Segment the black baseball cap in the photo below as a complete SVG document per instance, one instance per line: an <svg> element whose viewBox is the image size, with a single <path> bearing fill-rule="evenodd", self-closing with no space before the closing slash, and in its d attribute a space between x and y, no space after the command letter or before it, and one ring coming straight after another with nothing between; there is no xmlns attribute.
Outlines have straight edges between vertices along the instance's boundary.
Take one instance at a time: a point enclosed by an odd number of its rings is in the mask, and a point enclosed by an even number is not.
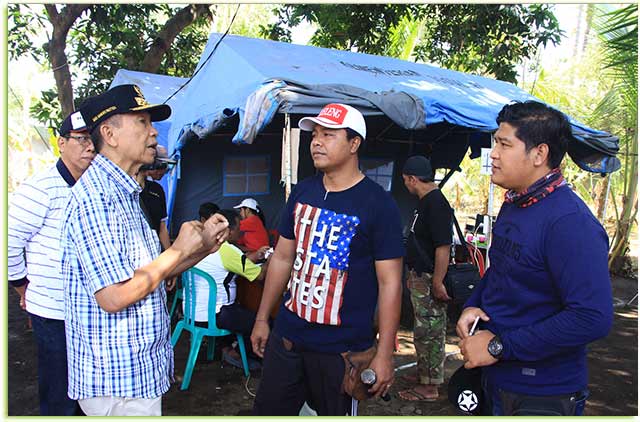
<svg viewBox="0 0 640 422"><path fill-rule="evenodd" d="M481 382L481 368L466 369L463 364L450 378L448 386L448 401L462 414L480 416L485 415L484 400Z"/></svg>
<svg viewBox="0 0 640 422"><path fill-rule="evenodd" d="M406 162L402 170L402 174L428 178L433 178L433 171L431 163L429 159L424 156L417 155L409 158Z"/></svg>
<svg viewBox="0 0 640 422"><path fill-rule="evenodd" d="M64 137L68 135L73 131L79 132L88 130L87 128L85 116L84 117L82 113L82 109L78 109L67 116L63 121L58 131L59 132L59 136Z"/></svg>
<svg viewBox="0 0 640 422"><path fill-rule="evenodd" d="M151 121L161 121L167 119L171 114L171 108L165 104L149 104L144 97L143 93L137 85L128 84L116 86L97 96L90 98L83 103L84 113L86 117L88 130L92 132L100 123L113 115L145 111L150 113Z"/></svg>

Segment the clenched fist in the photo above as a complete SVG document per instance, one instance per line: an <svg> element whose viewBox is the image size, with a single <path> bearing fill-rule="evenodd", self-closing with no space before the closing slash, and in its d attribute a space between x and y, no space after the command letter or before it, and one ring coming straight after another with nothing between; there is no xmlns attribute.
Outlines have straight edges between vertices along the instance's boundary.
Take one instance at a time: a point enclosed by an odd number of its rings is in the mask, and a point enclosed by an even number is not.
<svg viewBox="0 0 640 422"><path fill-rule="evenodd" d="M223 242L228 238L229 232L228 226L229 224L225 217L216 213L209 218L204 224L203 239L205 246L209 253L213 253L217 251Z"/></svg>

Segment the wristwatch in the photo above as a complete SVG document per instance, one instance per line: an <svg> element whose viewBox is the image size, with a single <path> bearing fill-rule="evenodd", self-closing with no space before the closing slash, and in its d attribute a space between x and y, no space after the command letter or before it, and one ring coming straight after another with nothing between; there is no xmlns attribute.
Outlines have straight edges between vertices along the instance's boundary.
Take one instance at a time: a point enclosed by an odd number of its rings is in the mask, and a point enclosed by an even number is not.
<svg viewBox="0 0 640 422"><path fill-rule="evenodd" d="M487 348L490 355L496 359L501 359L503 351L503 345L499 336L495 335L489 342Z"/></svg>

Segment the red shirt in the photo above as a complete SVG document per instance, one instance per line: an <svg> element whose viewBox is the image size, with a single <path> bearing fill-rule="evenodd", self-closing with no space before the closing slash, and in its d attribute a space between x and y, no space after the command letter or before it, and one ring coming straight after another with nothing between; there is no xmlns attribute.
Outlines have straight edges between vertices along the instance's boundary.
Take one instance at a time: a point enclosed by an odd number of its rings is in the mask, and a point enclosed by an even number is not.
<svg viewBox="0 0 640 422"><path fill-rule="evenodd" d="M269 246L269 239L268 234L260 218L256 215L252 215L240 221L240 229L243 233L242 237L238 240L238 244L244 246L249 251L254 251L264 246Z"/></svg>

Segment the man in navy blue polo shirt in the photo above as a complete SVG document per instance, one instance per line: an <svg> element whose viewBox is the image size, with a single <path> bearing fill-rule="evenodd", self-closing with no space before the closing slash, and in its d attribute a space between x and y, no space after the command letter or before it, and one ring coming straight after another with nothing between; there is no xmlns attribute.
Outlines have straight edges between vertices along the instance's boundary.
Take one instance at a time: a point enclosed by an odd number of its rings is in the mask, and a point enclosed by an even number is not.
<svg viewBox="0 0 640 422"><path fill-rule="evenodd" d="M379 336L377 350L369 366L377 374L377 381L369 391L375 397L387 392L393 381L393 348L400 313L402 258L404 253L399 212L393 198L376 183L361 173L358 164L358 150L366 135L366 126L362 114L354 108L343 104L328 104L317 117L301 119L300 129L312 132L311 155L318 174L299 183L289 198L279 226L280 238L270 263L263 295L251 338L255 353L264 357L262 378L254 404L254 415L297 415L305 401L320 415L346 415L351 401L341 389L346 366L340 353L365 351L374 345L375 335L373 327L374 313L378 308ZM272 332L268 324L269 313L286 288L286 292Z"/></svg>
<svg viewBox="0 0 640 422"><path fill-rule="evenodd" d="M495 134L495 145L491 153L492 165L492 182L506 189L505 200L494 227L490 254L491 266L467 303L457 324L457 333L462 339L460 346L467 368L482 367L482 380L484 395L489 401L485 407L495 415L582 415L587 394L586 345L608 334L613 316L611 284L608 269L608 240L606 232L584 203L568 186L559 169L572 135L569 123L562 113L538 102L529 101L505 106L496 118L499 128ZM469 330L476 317L482 318L481 328L474 336L469 336Z"/></svg>

